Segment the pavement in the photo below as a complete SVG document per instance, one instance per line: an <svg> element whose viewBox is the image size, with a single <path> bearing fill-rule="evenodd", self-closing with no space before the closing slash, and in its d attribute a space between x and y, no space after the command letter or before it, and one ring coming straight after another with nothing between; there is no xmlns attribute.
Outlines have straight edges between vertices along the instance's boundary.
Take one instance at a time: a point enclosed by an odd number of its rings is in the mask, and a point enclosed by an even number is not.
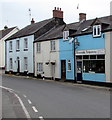
<svg viewBox="0 0 112 120"><path fill-rule="evenodd" d="M2 89L2 118L26 118L26 116L18 99L15 95L8 90L6 89Z"/></svg>

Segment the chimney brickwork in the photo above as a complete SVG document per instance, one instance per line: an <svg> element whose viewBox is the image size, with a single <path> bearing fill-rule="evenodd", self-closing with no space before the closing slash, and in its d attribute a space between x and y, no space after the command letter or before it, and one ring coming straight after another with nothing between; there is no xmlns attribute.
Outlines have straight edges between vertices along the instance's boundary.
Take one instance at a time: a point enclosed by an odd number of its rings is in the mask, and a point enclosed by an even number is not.
<svg viewBox="0 0 112 120"><path fill-rule="evenodd" d="M63 10L62 12L61 8L57 7L58 8L55 7L53 11L53 18L62 18L63 20Z"/></svg>

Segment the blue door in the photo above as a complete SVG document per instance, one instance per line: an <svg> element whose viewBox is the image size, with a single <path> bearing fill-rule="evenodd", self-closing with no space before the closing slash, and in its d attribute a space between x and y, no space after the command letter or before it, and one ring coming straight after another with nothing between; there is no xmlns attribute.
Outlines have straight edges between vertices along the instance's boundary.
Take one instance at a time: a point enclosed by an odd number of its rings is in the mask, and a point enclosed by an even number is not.
<svg viewBox="0 0 112 120"><path fill-rule="evenodd" d="M77 81L82 81L82 61L77 61Z"/></svg>

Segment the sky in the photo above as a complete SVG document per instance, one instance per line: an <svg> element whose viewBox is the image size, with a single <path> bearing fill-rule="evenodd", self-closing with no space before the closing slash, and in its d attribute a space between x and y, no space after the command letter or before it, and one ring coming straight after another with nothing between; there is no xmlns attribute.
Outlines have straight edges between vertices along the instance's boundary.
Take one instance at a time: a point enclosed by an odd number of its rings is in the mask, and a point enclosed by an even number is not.
<svg viewBox="0 0 112 120"><path fill-rule="evenodd" d="M101 17L110 15L110 3L112 0L0 0L0 30L4 28L5 25L9 26L7 27L12 27L16 26L20 29L21 29L30 24L31 18L35 18L34 19L36 23L37 22L47 19L52 18L52 10L55 8L53 7L57 7L61 8L64 13L64 21L67 23L71 23L79 21L79 13L86 13L87 15L87 19L93 19L97 17ZM29 9L31 9L31 17L29 15ZM77 8L78 5L78 10Z"/></svg>

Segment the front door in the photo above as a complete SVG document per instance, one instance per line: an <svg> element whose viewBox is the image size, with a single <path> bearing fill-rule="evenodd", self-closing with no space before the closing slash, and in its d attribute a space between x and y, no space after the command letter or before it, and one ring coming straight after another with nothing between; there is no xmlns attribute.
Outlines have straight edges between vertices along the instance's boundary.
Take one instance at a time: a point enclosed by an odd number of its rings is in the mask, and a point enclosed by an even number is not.
<svg viewBox="0 0 112 120"><path fill-rule="evenodd" d="M77 61L77 81L82 81L82 61Z"/></svg>
<svg viewBox="0 0 112 120"><path fill-rule="evenodd" d="M62 60L61 63L61 79L66 80L66 60Z"/></svg>
<svg viewBox="0 0 112 120"><path fill-rule="evenodd" d="M51 69L52 79L55 80L55 64L52 64Z"/></svg>

